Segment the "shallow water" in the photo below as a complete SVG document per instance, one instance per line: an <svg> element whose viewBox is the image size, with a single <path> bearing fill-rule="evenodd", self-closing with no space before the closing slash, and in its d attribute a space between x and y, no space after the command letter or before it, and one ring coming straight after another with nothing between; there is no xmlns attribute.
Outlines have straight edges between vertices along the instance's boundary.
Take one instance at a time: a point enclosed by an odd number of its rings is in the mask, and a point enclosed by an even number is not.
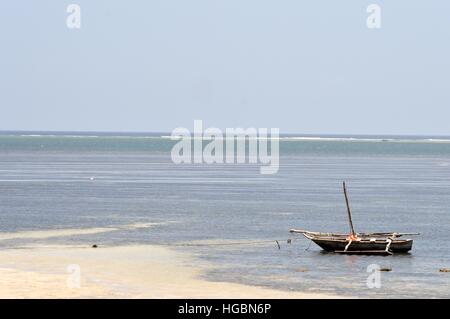
<svg viewBox="0 0 450 319"><path fill-rule="evenodd" d="M0 232L11 232L65 228L88 228L146 223L156 223L150 228L121 228L117 231L47 238L33 238L32 242L75 244L82 243L109 245L144 243L172 245L216 266L204 276L209 279L267 286L282 289L334 293L351 296L376 297L450 297L450 274L439 272L439 268L450 267L450 143L438 137L429 138L367 137L309 140L290 138L281 139L280 171L274 175L259 175L259 165L174 165L170 158L170 150L174 142L158 135L134 134L54 134L50 136L43 133L27 134L12 132L0 134ZM318 231L349 231L341 186L342 180L347 180L356 231L362 232L379 231L420 232L409 255L388 257L344 256L324 253L315 245L300 237L294 237L287 231L293 227ZM391 272L381 272L381 288L368 289L366 282L368 276L367 267L372 264L393 268ZM12 247L29 243L31 238L0 240L0 247ZM245 245L224 245L238 241L268 241ZM286 243L287 238L297 238L290 244ZM275 240L279 240L280 250Z"/></svg>

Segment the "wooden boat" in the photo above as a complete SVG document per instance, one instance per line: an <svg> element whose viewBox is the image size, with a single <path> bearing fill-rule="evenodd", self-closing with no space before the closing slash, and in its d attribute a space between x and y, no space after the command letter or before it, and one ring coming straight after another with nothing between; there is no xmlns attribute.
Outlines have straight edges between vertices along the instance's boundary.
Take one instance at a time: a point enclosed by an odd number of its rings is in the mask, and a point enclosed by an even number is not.
<svg viewBox="0 0 450 319"><path fill-rule="evenodd" d="M354 230L345 182L344 181L343 186L346 202L348 214L351 233L349 234L328 233L314 232L304 230L292 229L289 231L292 233L300 233L321 247L323 250L337 253L348 254L367 254L371 255L375 254L384 255L391 255L395 253L406 253L412 249L413 241L412 239L399 238L405 236L420 235L417 233L398 233L394 232L390 233L356 233Z"/></svg>
<svg viewBox="0 0 450 319"><path fill-rule="evenodd" d="M311 240L326 251L351 254L373 254L390 255L394 253L406 253L412 249L413 239L400 239L400 237L407 235L418 235L414 233L359 233L354 236L346 234L326 233L312 232L303 230L291 229L291 233L301 233L307 238Z"/></svg>

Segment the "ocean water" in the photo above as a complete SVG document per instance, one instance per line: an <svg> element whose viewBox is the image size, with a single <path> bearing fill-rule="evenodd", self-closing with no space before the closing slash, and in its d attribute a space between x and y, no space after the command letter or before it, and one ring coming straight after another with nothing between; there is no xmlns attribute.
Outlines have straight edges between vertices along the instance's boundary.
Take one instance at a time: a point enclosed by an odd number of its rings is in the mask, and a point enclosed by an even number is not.
<svg viewBox="0 0 450 319"><path fill-rule="evenodd" d="M108 233L39 239L33 239L31 243L93 244L104 245L157 244L192 253L198 263L204 262L215 266L203 276L207 279L241 283L297 291L306 291L375 298L413 297L450 298L450 274L438 272L440 268L450 268L450 141L444 137L352 136L283 136L280 143L280 169L276 175L261 175L256 164L173 164L170 157L170 150L175 142L161 136L166 134L3 132L0 136L0 233L21 231L130 225L137 223L155 223L152 228L126 228ZM341 186L343 179L347 182L356 230L362 232L389 231L422 233L415 240L411 254L385 257L377 256L345 256L326 253L303 237L291 235L287 230L294 228L328 232L348 232L348 225L345 204ZM367 267L372 264L392 268L391 272L381 272L381 288L367 288ZM29 239L0 240L0 250L30 243Z"/></svg>

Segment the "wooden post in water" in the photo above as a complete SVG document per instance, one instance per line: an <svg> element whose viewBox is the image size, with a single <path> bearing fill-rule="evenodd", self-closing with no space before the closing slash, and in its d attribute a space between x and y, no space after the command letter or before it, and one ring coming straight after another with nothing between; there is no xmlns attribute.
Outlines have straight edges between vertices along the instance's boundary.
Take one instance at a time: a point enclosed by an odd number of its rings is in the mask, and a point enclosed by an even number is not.
<svg viewBox="0 0 450 319"><path fill-rule="evenodd" d="M345 197L348 214L349 222L352 236L356 236L355 230L354 229L352 220L351 211L348 198L345 182L344 180L343 185L343 189Z"/></svg>

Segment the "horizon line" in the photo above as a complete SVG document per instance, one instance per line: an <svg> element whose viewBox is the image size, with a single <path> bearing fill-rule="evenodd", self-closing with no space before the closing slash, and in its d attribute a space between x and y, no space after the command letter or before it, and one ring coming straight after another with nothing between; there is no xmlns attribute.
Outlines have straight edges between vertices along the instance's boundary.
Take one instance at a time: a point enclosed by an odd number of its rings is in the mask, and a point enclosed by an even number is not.
<svg viewBox="0 0 450 319"><path fill-rule="evenodd" d="M310 133L288 132L280 132L279 135L291 135L311 137L318 136L393 136L416 137L449 137L450 139L450 134L422 134L400 133L335 133ZM110 133L121 134L164 134L171 135L172 131L122 131L82 130L4 130L0 129L0 134L9 133L74 133L79 133L84 134L89 133L112 134Z"/></svg>

